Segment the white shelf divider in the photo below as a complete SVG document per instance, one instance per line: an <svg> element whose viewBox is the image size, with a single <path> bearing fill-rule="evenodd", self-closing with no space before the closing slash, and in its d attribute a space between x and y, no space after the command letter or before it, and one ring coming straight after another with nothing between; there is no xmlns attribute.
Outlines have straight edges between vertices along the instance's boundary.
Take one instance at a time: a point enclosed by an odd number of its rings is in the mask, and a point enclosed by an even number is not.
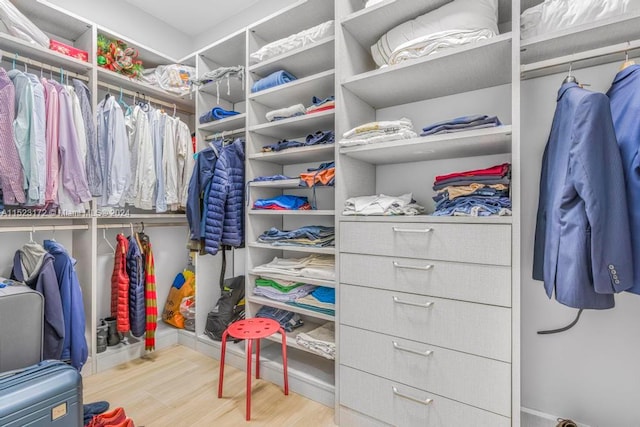
<svg viewBox="0 0 640 427"><path fill-rule="evenodd" d="M249 302L271 307L282 309L307 316L319 319L330 321L334 321L335 317L334 316L295 306L263 297L251 295L246 298Z"/></svg>
<svg viewBox="0 0 640 427"><path fill-rule="evenodd" d="M312 133L319 130L332 130L335 116L335 109L318 112L276 121L252 126L249 127L249 131L259 134L279 138L289 135L299 135Z"/></svg>
<svg viewBox="0 0 640 427"><path fill-rule="evenodd" d="M387 164L479 156L508 153L511 151L511 139L512 129L511 125L504 125L493 128L482 129L438 135L434 135L405 140L390 141L374 144L351 146L344 146L340 148L340 153L373 164Z"/></svg>
<svg viewBox="0 0 640 427"><path fill-rule="evenodd" d="M323 144L311 146L291 148L276 152L257 153L247 156L251 160L259 160L283 165L303 163L307 163L323 161L332 159L334 154L334 144Z"/></svg>
<svg viewBox="0 0 640 427"><path fill-rule="evenodd" d="M280 215L287 216L335 216L335 210L266 210L252 209L247 211L251 215L257 215L276 216Z"/></svg>
<svg viewBox="0 0 640 427"><path fill-rule="evenodd" d="M276 250L296 252L312 253L323 254L336 255L335 247L331 246L329 247L316 247L294 246L274 246L270 244L255 242L253 242L248 244L249 247L254 248L272 250Z"/></svg>
<svg viewBox="0 0 640 427"><path fill-rule="evenodd" d="M311 103L312 96L318 96L325 97L333 94L334 90L334 84L335 70L331 69L278 86L251 94L248 99L276 109L290 106L301 102L307 108Z"/></svg>
<svg viewBox="0 0 640 427"><path fill-rule="evenodd" d="M199 130L213 133L218 132L222 132L236 129L244 127L244 125L246 118L246 113L242 113L237 115L232 116L219 120L214 120L214 121L198 125Z"/></svg>
<svg viewBox="0 0 640 427"><path fill-rule="evenodd" d="M322 39L316 42L290 51L256 64L249 66L248 71L264 77L278 70L285 70L292 74L298 78L309 76L318 72L333 68L333 63L326 60L327 56L333 55L335 43L335 36L331 36Z"/></svg>

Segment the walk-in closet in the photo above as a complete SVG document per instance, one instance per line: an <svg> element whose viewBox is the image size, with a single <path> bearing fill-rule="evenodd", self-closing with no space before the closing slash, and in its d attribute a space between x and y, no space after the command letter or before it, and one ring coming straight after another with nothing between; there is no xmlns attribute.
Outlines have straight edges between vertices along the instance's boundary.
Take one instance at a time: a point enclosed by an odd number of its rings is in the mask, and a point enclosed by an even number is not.
<svg viewBox="0 0 640 427"><path fill-rule="evenodd" d="M640 49L640 0L239 0L233 3L144 1L0 0L0 369L17 340L1 307L7 287L26 285L44 295L42 353L73 367L84 390L51 418L83 416L87 426L235 426L247 422L262 426L543 427L627 427L640 425L636 324L640 310L640 269L634 209L638 125L630 118L640 111L640 90L633 87ZM569 120L568 94L594 100L594 110L579 102ZM5 415L0 404L0 425L25 425L10 408ZM233 325L245 328L245 339L233 335Z"/></svg>

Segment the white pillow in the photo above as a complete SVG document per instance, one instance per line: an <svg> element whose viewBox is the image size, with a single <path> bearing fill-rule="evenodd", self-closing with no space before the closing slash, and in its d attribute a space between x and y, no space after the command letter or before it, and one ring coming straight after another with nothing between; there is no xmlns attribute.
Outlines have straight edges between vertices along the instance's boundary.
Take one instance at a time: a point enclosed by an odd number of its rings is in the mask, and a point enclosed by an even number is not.
<svg viewBox="0 0 640 427"><path fill-rule="evenodd" d="M488 30L494 34L498 34L497 22L498 18L498 0L455 0L450 3L444 5L437 9L399 25L385 33L371 48L373 58L378 66L389 64L389 59L393 53L399 46L404 45L408 42L438 33L450 35L456 32L464 33L481 30Z"/></svg>
<svg viewBox="0 0 640 427"><path fill-rule="evenodd" d="M545 0L545 1L524 11L521 15L521 38L524 39L574 26L592 22L618 15L640 8L640 0L582 0L578 1L572 0Z"/></svg>

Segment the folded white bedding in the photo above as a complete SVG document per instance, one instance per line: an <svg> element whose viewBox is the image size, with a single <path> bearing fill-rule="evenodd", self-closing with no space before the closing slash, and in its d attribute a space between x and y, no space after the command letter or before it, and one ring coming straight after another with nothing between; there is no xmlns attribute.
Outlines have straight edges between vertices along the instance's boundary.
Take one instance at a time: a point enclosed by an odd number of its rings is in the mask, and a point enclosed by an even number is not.
<svg viewBox="0 0 640 427"><path fill-rule="evenodd" d="M294 49L305 46L318 41L330 35L334 34L334 21L331 20L318 25L289 36L285 38L277 40L266 45L250 55L251 61L255 63L263 61Z"/></svg>
<svg viewBox="0 0 640 427"><path fill-rule="evenodd" d="M275 110L270 111L266 113L266 119L271 122L278 118L282 119L283 118L287 118L292 117L296 115L303 115L306 113L306 109L303 104L296 104L291 106Z"/></svg>
<svg viewBox="0 0 640 427"><path fill-rule="evenodd" d="M574 26L596 21L640 9L640 0L578 0L545 0L545 1L524 11L521 15L521 38L524 39Z"/></svg>
<svg viewBox="0 0 640 427"><path fill-rule="evenodd" d="M486 30L485 34L492 36L499 34L497 25L498 13L498 0L455 0L432 11L399 25L385 33L371 48L373 59L379 67L390 63L390 58L399 47L414 41L421 40L425 37L433 42L433 36L440 34L441 37L451 37L458 34L458 41L463 40L462 35L475 31Z"/></svg>

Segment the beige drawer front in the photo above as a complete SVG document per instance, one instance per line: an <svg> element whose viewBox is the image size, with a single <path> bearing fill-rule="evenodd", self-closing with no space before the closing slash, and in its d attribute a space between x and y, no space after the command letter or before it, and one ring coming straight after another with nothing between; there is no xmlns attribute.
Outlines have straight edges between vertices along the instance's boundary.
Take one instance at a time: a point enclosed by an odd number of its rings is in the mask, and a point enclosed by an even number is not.
<svg viewBox="0 0 640 427"><path fill-rule="evenodd" d="M344 252L419 258L500 265L511 265L511 227L507 224L453 224L431 223L388 223L348 222L340 223L340 251Z"/></svg>
<svg viewBox="0 0 640 427"><path fill-rule="evenodd" d="M340 257L340 280L345 283L404 292L504 306L511 306L511 267L502 266L458 263L442 261L437 261L343 253Z"/></svg>
<svg viewBox="0 0 640 427"><path fill-rule="evenodd" d="M507 308L403 293L340 284L341 312L340 320L342 324L383 333L404 338L509 362L511 353L511 310Z"/></svg>
<svg viewBox="0 0 640 427"><path fill-rule="evenodd" d="M455 427L462 426L485 427L507 427L511 425L509 418L410 387L344 366L340 366L340 404L396 427Z"/></svg>
<svg viewBox="0 0 640 427"><path fill-rule="evenodd" d="M394 381L506 416L510 416L511 398L511 365L507 363L381 334L345 326L340 328L340 363Z"/></svg>

